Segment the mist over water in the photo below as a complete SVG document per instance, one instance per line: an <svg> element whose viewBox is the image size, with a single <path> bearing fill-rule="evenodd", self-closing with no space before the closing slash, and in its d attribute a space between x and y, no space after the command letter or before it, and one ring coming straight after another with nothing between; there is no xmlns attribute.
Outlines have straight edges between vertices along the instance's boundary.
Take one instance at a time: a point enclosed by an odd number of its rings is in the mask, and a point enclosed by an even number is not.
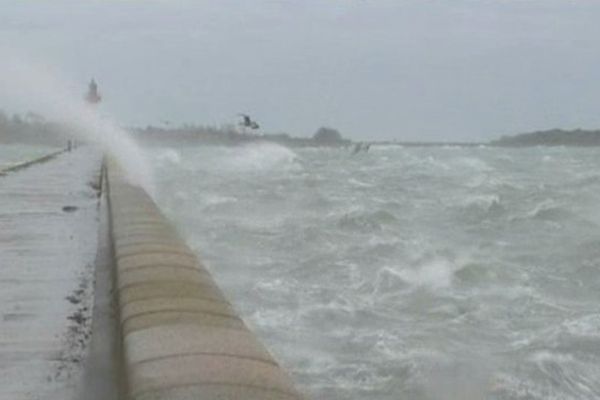
<svg viewBox="0 0 600 400"><path fill-rule="evenodd" d="M29 59L25 59L3 48L1 52L6 58L0 64L0 88L3 96L10 96L14 99L18 99L31 110L41 114L48 120L58 122L64 125L69 129L69 133L87 142L101 146L123 169L127 178L133 183L143 186L150 192L155 192L151 170L140 149L127 132L120 128L108 115L100 114L98 110L84 102L83 97L85 86L81 84L81 93L72 93L69 89L70 85L53 72L50 67L39 64Z"/></svg>
<svg viewBox="0 0 600 400"><path fill-rule="evenodd" d="M207 147L148 150L157 170L157 199L197 251L240 312L282 364L290 370L300 389L316 399L600 399L600 211L600 158L597 149L538 148L522 149L478 148L419 148L373 147L369 153L352 156L346 151L330 149L291 150L273 144L230 148Z"/></svg>

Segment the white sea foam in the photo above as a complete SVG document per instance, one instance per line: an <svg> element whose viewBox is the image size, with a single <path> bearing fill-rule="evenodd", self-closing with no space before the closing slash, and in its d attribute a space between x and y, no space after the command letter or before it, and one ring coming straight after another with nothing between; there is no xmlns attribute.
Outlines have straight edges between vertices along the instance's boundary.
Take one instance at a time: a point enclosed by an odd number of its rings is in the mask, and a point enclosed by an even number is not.
<svg viewBox="0 0 600 400"><path fill-rule="evenodd" d="M177 165L181 163L181 158L177 150L170 148L168 148L163 150L155 157L158 162L175 164Z"/></svg>
<svg viewBox="0 0 600 400"><path fill-rule="evenodd" d="M365 188L370 188L374 186L375 185L359 180L354 178L350 178L349 180L348 178L348 183L353 186Z"/></svg>
<svg viewBox="0 0 600 400"><path fill-rule="evenodd" d="M283 168L285 169L296 168L299 159L296 153L288 148L277 144L264 142L266 143L259 143L251 144L235 148L224 161L228 163L230 167L243 171L259 171Z"/></svg>
<svg viewBox="0 0 600 400"><path fill-rule="evenodd" d="M464 199L464 203L465 207L473 207L480 208L485 210L489 210L491 208L500 204L500 197L496 194L484 194L480 195L475 195L469 196Z"/></svg>
<svg viewBox="0 0 600 400"><path fill-rule="evenodd" d="M185 225L196 248L210 249L211 271L262 338L298 379L299 388L313 399L374 399L405 398L423 400L503 398L527 398L532 400L597 398L600 391L600 354L598 350L598 241L600 224L574 225L579 214L594 221L600 190L596 180L581 182L581 171L600 171L600 160L595 152L568 149L581 164L563 164L559 174L538 165L545 149L486 149L484 154L473 149L385 149L389 161L369 152L358 159L330 149L294 150L302 158L300 174L286 151L265 149L263 161L257 147L179 149L183 165L161 163L161 182L168 182L160 196L172 202L178 190L188 193L190 198L169 212ZM237 202L223 202L204 213L197 205L213 201L212 196L238 198ZM546 221L559 219L567 230L550 230ZM494 170L488 173L481 164L464 160L478 158ZM367 191L349 179L374 185ZM262 229L276 220L278 229ZM552 355L535 354L546 348ZM478 176L482 181L464 185Z"/></svg>
<svg viewBox="0 0 600 400"><path fill-rule="evenodd" d="M412 267L402 269L398 274L403 280L416 286L427 287L433 289L441 289L449 287L452 284L454 272L459 268L457 266L448 260L441 258L436 258Z"/></svg>
<svg viewBox="0 0 600 400"><path fill-rule="evenodd" d="M574 319L566 321L562 324L569 334L576 336L584 336L591 337L600 338L600 314L593 314L587 315Z"/></svg>
<svg viewBox="0 0 600 400"><path fill-rule="evenodd" d="M493 170L487 163L479 158L469 157L464 157L457 160L457 165L462 167L466 167L479 172L489 172Z"/></svg>

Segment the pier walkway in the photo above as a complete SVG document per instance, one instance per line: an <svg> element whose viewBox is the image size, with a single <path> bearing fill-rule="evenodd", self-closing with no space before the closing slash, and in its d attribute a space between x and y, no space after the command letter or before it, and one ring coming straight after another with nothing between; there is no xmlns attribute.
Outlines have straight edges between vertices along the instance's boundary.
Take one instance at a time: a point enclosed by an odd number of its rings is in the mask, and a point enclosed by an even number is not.
<svg viewBox="0 0 600 400"><path fill-rule="evenodd" d="M0 177L0 400L68 399L195 400L298 400L302 398L287 374L243 322L202 263L190 249L144 189L127 181L116 164L109 161L104 169L100 152L90 147L83 147L71 152L64 152L24 166Z"/></svg>
<svg viewBox="0 0 600 400"><path fill-rule="evenodd" d="M38 163L0 177L0 400L62 399L74 396L82 359L89 334L89 301L93 284L91 280L97 241L97 185L101 164L101 153L89 148L82 148L75 152L59 154L50 162Z"/></svg>

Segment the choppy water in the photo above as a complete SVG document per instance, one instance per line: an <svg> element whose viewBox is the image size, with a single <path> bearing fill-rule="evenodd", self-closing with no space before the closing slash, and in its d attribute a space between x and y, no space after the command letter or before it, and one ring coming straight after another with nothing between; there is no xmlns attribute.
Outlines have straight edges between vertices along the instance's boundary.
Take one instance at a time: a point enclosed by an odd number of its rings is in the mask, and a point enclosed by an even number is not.
<svg viewBox="0 0 600 400"><path fill-rule="evenodd" d="M235 148L208 147L150 150L158 178L160 203L208 265L239 311L309 396L318 399L600 399L600 149L533 148L529 149L373 147L370 153L353 156L343 150L291 150L270 144Z"/></svg>
<svg viewBox="0 0 600 400"><path fill-rule="evenodd" d="M54 151L58 150L57 148L46 146L15 144L10 144L0 143L0 170L38 157L41 157Z"/></svg>

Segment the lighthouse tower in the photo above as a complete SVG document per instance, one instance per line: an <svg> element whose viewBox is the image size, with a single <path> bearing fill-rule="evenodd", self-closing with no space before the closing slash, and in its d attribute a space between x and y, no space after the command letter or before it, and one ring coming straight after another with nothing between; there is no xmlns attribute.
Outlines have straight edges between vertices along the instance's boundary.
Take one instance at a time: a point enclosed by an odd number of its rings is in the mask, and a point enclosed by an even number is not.
<svg viewBox="0 0 600 400"><path fill-rule="evenodd" d="M94 79L92 79L89 84L88 86L88 90L84 98L85 98L86 102L93 105L98 104L102 99L98 91L98 86Z"/></svg>

